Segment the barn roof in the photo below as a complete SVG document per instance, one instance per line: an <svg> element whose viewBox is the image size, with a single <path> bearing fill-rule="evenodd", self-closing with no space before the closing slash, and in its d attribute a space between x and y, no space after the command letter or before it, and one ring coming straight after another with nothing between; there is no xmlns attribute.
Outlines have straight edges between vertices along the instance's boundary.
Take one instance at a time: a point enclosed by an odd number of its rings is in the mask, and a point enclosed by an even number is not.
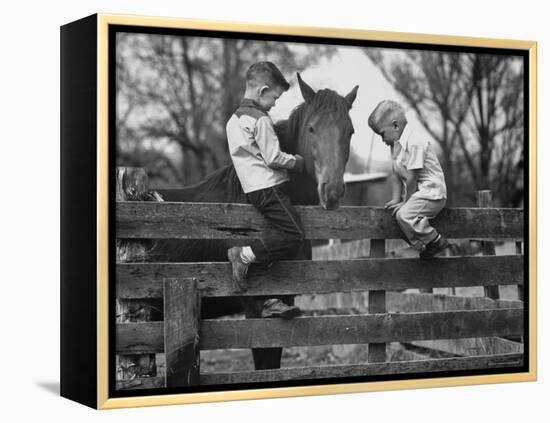
<svg viewBox="0 0 550 423"><path fill-rule="evenodd" d="M388 177L390 175L386 172L371 172L369 173L354 174L348 173L344 173L344 182L347 184L352 184L364 182L369 182L383 179Z"/></svg>

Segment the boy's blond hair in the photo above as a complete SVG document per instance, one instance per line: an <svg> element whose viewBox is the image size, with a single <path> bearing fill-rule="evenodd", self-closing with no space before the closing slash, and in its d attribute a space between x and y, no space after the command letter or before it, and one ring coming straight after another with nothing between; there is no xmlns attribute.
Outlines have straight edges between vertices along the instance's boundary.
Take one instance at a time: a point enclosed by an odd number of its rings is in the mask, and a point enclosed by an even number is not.
<svg viewBox="0 0 550 423"><path fill-rule="evenodd" d="M379 103L375 108L370 115L368 119L368 124L370 128L377 133L378 133L382 125L388 121L391 118L395 119L398 123L406 125L407 121L403 107L398 103L392 100L384 100Z"/></svg>

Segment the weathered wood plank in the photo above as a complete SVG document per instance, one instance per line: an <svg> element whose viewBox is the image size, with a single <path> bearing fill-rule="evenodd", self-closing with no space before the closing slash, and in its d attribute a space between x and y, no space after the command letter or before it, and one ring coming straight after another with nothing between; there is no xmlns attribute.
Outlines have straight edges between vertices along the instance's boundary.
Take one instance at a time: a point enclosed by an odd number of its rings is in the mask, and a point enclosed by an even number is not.
<svg viewBox="0 0 550 423"><path fill-rule="evenodd" d="M164 322L140 322L138 323L120 323L116 325L116 352L124 354L135 354L164 352Z"/></svg>
<svg viewBox="0 0 550 423"><path fill-rule="evenodd" d="M464 297L439 294L407 293L395 292L390 291L386 293L387 311L393 313L399 312L403 313L434 312L468 310L480 310L510 308L517 308L522 309L524 305L522 301L516 300L494 300L484 297ZM316 295L314 299L307 295L296 297L296 305L300 307L304 315L310 316L364 314L368 312L367 299L368 292L355 292L353 293L342 293L323 295Z"/></svg>
<svg viewBox="0 0 550 423"><path fill-rule="evenodd" d="M148 192L148 177L144 168L134 167L116 167L116 174L115 197L116 202L125 201L136 201L142 198Z"/></svg>
<svg viewBox="0 0 550 423"><path fill-rule="evenodd" d="M156 359L156 354L150 353L152 354L144 354L116 355L116 380L131 380L150 377L154 376L158 376L158 369Z"/></svg>
<svg viewBox="0 0 550 423"><path fill-rule="evenodd" d="M470 356L489 355L509 353L523 353L523 344L502 338L493 337L487 338L470 338L442 340L418 341L412 341L411 345L461 356Z"/></svg>
<svg viewBox="0 0 550 423"><path fill-rule="evenodd" d="M524 301L524 286L522 285L518 285L518 298L520 301ZM517 254L523 254L522 249L522 243L521 241L517 241L515 245L516 253Z"/></svg>
<svg viewBox="0 0 550 423"><path fill-rule="evenodd" d="M399 259L365 259L334 261L293 261L276 263L267 271L258 266L252 266L249 272L250 289L244 295L271 295L346 292L374 290L391 290L432 287L462 287L488 285L524 284L523 256L512 255L488 257L449 257L423 261L415 258ZM236 295L233 285L230 281L231 268L229 263L217 262L213 263L145 263L117 264L116 269L117 286L117 298L133 298L162 297L162 279L174 277L196 277L199 281L201 295L205 297L215 297Z"/></svg>
<svg viewBox="0 0 550 423"><path fill-rule="evenodd" d="M199 384L200 365L199 342L200 300L200 293L198 289L197 279L164 279L164 314L165 318L164 331L164 349L166 356L166 387L194 386Z"/></svg>
<svg viewBox="0 0 550 423"><path fill-rule="evenodd" d="M441 294L407 293L389 292L387 300L388 311L393 312L403 312L407 313L427 311L445 311L468 310L492 309L507 308L523 308L523 302L516 300L494 300L484 297L466 297Z"/></svg>
<svg viewBox="0 0 550 423"><path fill-rule="evenodd" d="M147 202L117 202L116 207L116 218L117 238L142 238L146 239L167 238L177 239L222 238L254 238L267 228L267 223L252 206L243 204L185 203L165 202L161 203ZM342 207L335 211L327 211L315 206L300 206L296 209L301 216L308 239L324 239L401 238L401 232L390 212L382 208L366 207ZM492 209L456 208L443 210L433 222L433 226L450 238L473 238L477 239L498 238L507 238L522 239L524 234L523 209Z"/></svg>
<svg viewBox="0 0 550 423"><path fill-rule="evenodd" d="M147 174L143 168L131 167L116 167L116 174L115 197L117 202L130 202L141 201L147 198L148 190L148 178ZM145 261L147 257L147 252L151 242L147 240L135 240L117 239L116 244L116 258L117 262Z"/></svg>
<svg viewBox="0 0 550 423"><path fill-rule="evenodd" d="M280 319L212 320L202 320L200 331L200 349L241 348L268 348L284 346L298 346L393 342L418 340L519 335L523 334L523 309L500 309L496 310L444 312L436 313L409 313L316 317L304 317L287 321ZM163 323L155 322L117 324L116 351L121 353L144 352L159 352L164 348L163 331Z"/></svg>
<svg viewBox="0 0 550 423"><path fill-rule="evenodd" d="M370 290L368 298L368 309L369 313L386 313L386 291L382 290ZM373 363L376 362L386 362L386 343L370 343L368 353L368 361ZM385 239L373 239L371 242L370 258L382 258L386 256L385 245Z"/></svg>
<svg viewBox="0 0 550 423"><path fill-rule="evenodd" d="M147 378L139 378L124 380L118 380L116 383L116 390L127 390L148 389L165 388L165 377L149 377Z"/></svg>
<svg viewBox="0 0 550 423"><path fill-rule="evenodd" d="M492 194L490 190L481 190L477 192L477 206L481 208L487 208L491 207L492 203ZM494 300L500 299L499 288L497 284L492 286L484 286L485 296ZM495 256L495 246L493 242L489 241L481 241L482 255L486 255Z"/></svg>
<svg viewBox="0 0 550 423"><path fill-rule="evenodd" d="M523 365L523 354L506 354L497 356L482 356L471 358L457 358L378 363L374 364L340 365L305 367L271 370L264 370L249 372L215 373L201 375L201 385L249 383L329 378L353 377L413 373L486 369L516 367Z"/></svg>
<svg viewBox="0 0 550 423"><path fill-rule="evenodd" d="M335 316L304 318L298 318L291 321L276 319L218 320L204 320L201 325L201 349L295 346L383 342L436 339L448 339L472 337L518 335L523 333L523 309L501 309L496 310L443 312L439 313L411 313L362 315L356 316Z"/></svg>
<svg viewBox="0 0 550 423"><path fill-rule="evenodd" d="M129 167L116 167L115 201L141 201L148 197L148 176L143 168ZM149 298L131 299L117 298L116 303L116 323L162 320L162 305L158 308L160 300ZM118 355L117 360L117 367L116 378L127 381L125 386L129 383L134 385L138 382L127 382L128 379L136 380L148 375L156 375L157 371L156 358L154 354L145 354L141 355ZM147 260L147 252L152 241L148 240L122 239L117 239L115 244L116 262L138 262Z"/></svg>

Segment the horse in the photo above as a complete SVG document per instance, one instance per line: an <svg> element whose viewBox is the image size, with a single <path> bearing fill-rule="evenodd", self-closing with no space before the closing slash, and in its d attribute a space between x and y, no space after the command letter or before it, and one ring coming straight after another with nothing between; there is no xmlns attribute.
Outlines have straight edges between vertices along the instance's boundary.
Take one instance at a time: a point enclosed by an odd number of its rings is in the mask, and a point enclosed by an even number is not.
<svg viewBox="0 0 550 423"><path fill-rule="evenodd" d="M356 97L358 86L354 87L347 95L342 96L330 89L314 90L297 73L297 78L304 101L293 110L287 120L278 121L274 126L282 150L288 153L302 155L305 160L305 171L301 173L291 172L290 197L294 205L320 205L327 210L336 209L345 191L343 175L349 156L351 137L354 131L349 112ZM232 164L219 168L197 184L176 190L160 191L166 201L193 202L248 203ZM227 261L227 249L235 245L245 245L247 240L166 240L159 242L150 255L160 261L183 261L190 262ZM245 299L237 297L221 298L204 298L201 307L201 318L211 318L238 313L244 310L246 318L261 317L261 306L264 298L254 297ZM256 370L280 368L282 348L253 348L252 353ZM306 241L297 255L284 259L311 259L311 244ZM280 296L281 299L291 306L294 301L294 296Z"/></svg>

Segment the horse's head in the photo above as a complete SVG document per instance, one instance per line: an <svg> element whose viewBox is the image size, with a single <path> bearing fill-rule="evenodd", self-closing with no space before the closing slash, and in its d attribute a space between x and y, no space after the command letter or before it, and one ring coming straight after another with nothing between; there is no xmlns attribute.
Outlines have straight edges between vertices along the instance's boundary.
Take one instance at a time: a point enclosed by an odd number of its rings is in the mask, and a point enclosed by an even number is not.
<svg viewBox="0 0 550 423"><path fill-rule="evenodd" d="M317 180L317 190L321 205L327 210L336 209L341 198L344 194L345 190L343 175L349 157L351 137L354 131L349 112L356 97L358 86L355 86L349 94L342 96L332 90L324 89L316 92L297 74L298 80L301 92L305 101L298 141L298 152L304 156L307 173Z"/></svg>

